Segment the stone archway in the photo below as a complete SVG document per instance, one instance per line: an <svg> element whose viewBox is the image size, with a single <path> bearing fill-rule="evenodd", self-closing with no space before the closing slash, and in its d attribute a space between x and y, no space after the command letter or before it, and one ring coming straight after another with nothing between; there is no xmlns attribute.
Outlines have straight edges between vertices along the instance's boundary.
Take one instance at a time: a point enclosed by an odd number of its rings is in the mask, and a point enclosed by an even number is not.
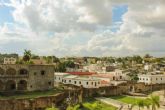
<svg viewBox="0 0 165 110"><path fill-rule="evenodd" d="M0 75L3 75L5 73L4 69L0 68Z"/></svg>
<svg viewBox="0 0 165 110"><path fill-rule="evenodd" d="M4 84L0 79L0 91L4 90Z"/></svg>
<svg viewBox="0 0 165 110"><path fill-rule="evenodd" d="M27 90L27 81L25 80L20 80L18 83L18 90Z"/></svg>
<svg viewBox="0 0 165 110"><path fill-rule="evenodd" d="M16 82L13 80L8 80L6 83L6 90L8 91L12 90L16 90Z"/></svg>
<svg viewBox="0 0 165 110"><path fill-rule="evenodd" d="M28 70L24 69L20 69L19 72L20 75L28 75Z"/></svg>
<svg viewBox="0 0 165 110"><path fill-rule="evenodd" d="M6 70L6 75L16 75L16 70L12 68L10 68Z"/></svg>

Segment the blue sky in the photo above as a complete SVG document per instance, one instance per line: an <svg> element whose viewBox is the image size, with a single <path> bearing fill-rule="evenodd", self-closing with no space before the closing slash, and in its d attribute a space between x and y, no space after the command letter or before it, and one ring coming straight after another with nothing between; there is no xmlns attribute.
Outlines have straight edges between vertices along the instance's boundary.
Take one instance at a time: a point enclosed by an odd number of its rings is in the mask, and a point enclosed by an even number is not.
<svg viewBox="0 0 165 110"><path fill-rule="evenodd" d="M14 9L12 7L4 6L0 6L0 24L1 26L5 24L3 23L7 23L5 22L9 23L13 23L14 21L12 14L12 13ZM113 6L112 13L112 24L115 24L117 22L122 22L122 15L127 12L127 5L115 5L117 6ZM49 34L47 35L51 35L53 34ZM112 30L115 31L117 30ZM50 33L52 33L51 31Z"/></svg>
<svg viewBox="0 0 165 110"><path fill-rule="evenodd" d="M13 9L11 7L1 6L0 7L0 25L4 25L5 22L14 22L12 15L12 13Z"/></svg>
<svg viewBox="0 0 165 110"><path fill-rule="evenodd" d="M161 56L165 54L164 47L165 49L164 43L165 39L164 37L165 26L162 24L165 24L164 17L165 19L164 8L164 0L160 0L159 2L152 0L152 2L145 0L141 2L129 0L124 1L122 0L101 0L77 0L79 1L71 0L58 0L54 1L36 0L0 0L0 53L6 53L17 52L22 55L23 51L23 48L30 49L37 54L46 55L69 56L124 56L133 55L137 54L142 55L149 53L156 56Z"/></svg>

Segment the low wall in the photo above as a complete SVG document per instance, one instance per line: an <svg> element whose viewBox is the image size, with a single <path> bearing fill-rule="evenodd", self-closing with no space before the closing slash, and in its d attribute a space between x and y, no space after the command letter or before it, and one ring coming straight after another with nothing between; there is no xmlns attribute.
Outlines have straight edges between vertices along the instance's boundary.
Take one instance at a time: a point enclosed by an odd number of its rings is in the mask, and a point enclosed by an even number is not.
<svg viewBox="0 0 165 110"><path fill-rule="evenodd" d="M135 89L135 92L146 92L163 89L165 88L165 84L163 85L158 85L160 84L154 85L146 85L143 83L139 83L135 84L127 83L129 84L125 84L117 86L101 87L102 88L88 89L82 88L83 92L81 90L80 88L75 87L73 91L65 91L64 93L60 93L52 96L40 97L33 99L12 99L0 100L0 110L45 110L45 108L50 107L54 106L52 105L57 105L62 104L60 103L64 101L64 99L70 95L72 98L73 103L77 102L78 98L78 97L81 93L82 92L83 96L83 97L108 96L124 94L130 92L130 89L133 85Z"/></svg>
<svg viewBox="0 0 165 110"><path fill-rule="evenodd" d="M84 95L84 97L88 97L101 96L109 96L118 95L125 94L129 92L131 92L131 88L134 88L135 92L147 93L150 92L158 90L165 89L165 84L160 84L150 85L146 85L143 83L138 83L134 84L132 83L128 83L130 84L125 84L117 86L102 87L98 88L90 89L84 89L83 93Z"/></svg>
<svg viewBox="0 0 165 110"><path fill-rule="evenodd" d="M0 110L45 110L45 108L50 107L52 107L52 105L55 105L61 102L67 95L66 93L60 93L52 96L42 97L41 97L33 99L12 99L0 100Z"/></svg>

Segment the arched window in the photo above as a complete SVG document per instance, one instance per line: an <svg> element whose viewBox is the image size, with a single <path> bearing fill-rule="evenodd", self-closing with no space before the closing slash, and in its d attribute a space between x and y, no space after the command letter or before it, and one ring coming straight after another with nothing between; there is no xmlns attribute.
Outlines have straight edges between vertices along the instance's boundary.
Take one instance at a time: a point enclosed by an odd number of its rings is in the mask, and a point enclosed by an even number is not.
<svg viewBox="0 0 165 110"><path fill-rule="evenodd" d="M6 84L6 90L8 91L12 90L16 90L16 84L14 80L8 80Z"/></svg>
<svg viewBox="0 0 165 110"><path fill-rule="evenodd" d="M28 70L24 69L20 69L19 74L22 75L28 75Z"/></svg>
<svg viewBox="0 0 165 110"><path fill-rule="evenodd" d="M5 73L4 69L0 68L0 75L3 75Z"/></svg>
<svg viewBox="0 0 165 110"><path fill-rule="evenodd" d="M0 79L0 91L4 90L4 84Z"/></svg>

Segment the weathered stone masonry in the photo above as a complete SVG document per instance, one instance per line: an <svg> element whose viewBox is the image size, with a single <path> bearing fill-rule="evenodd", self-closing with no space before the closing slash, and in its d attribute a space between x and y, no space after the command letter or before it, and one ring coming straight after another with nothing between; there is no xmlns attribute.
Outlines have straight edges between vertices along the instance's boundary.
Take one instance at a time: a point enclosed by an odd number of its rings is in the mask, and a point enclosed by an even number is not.
<svg viewBox="0 0 165 110"><path fill-rule="evenodd" d="M53 77L54 69L53 65L31 65L7 64L1 64L0 67L0 92L9 91L28 91L41 90L45 90L53 88L53 81L54 83Z"/></svg>

